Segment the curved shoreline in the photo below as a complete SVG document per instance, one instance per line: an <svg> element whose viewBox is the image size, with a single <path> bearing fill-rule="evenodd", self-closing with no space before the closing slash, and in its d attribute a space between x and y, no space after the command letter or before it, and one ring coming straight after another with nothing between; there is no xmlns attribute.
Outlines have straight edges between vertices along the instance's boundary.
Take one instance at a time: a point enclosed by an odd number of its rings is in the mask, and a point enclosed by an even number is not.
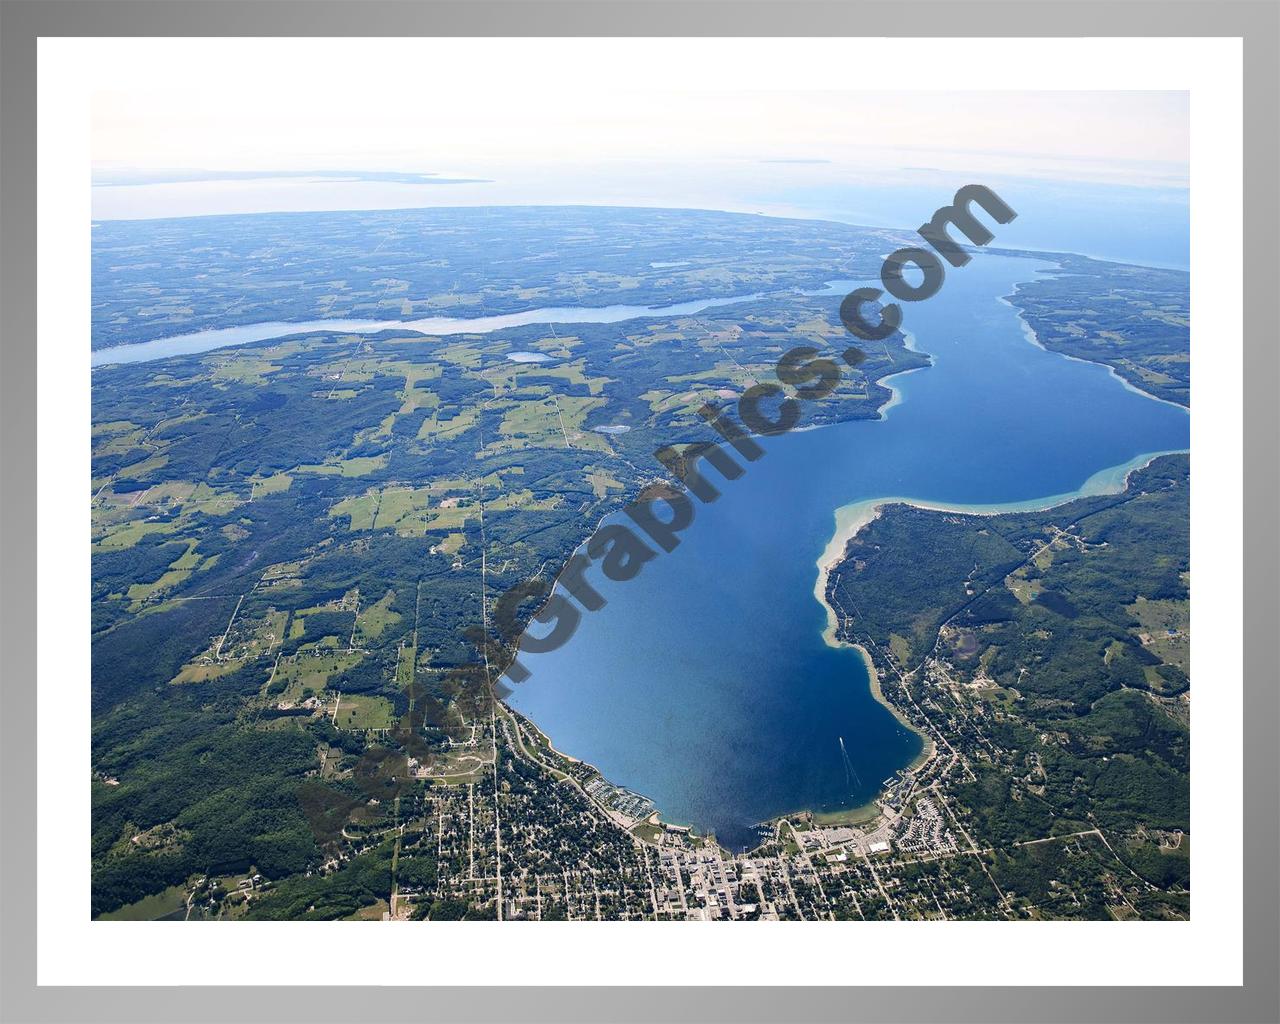
<svg viewBox="0 0 1280 1024"><path fill-rule="evenodd" d="M897 377L903 377L918 371L929 369L934 366L934 355L925 352L917 346L915 334L911 331L899 328L900 332L903 336L903 346L905 350L928 356L929 361L926 365L897 370L877 378L874 383L887 389L892 397L878 408L878 419L883 420L887 418L889 412L904 401L901 388L888 382Z"/></svg>
<svg viewBox="0 0 1280 1024"><path fill-rule="evenodd" d="M861 644L839 638L839 618L827 595L831 572L843 561L848 544L867 526L879 517L887 506L900 504L930 511L970 515L990 516L1049 510L1079 499L1123 492L1127 488L1130 476L1160 457L1183 452L1188 449L1176 449L1139 455L1124 463L1101 470L1089 477L1077 491L1019 502L979 504L943 503L922 499L892 496L865 499L839 507L833 513L836 525L831 538L818 559L814 595L826 612L827 621L823 631L824 641L833 648L853 648L862 657L867 671L870 691L874 699L887 709L899 723L922 739L922 750L902 771L915 772L936 754L936 742L907 719L904 713L884 696L878 672L869 651Z"/></svg>
<svg viewBox="0 0 1280 1024"><path fill-rule="evenodd" d="M865 498L834 509L835 531L817 560L814 595L826 612L826 624L822 631L824 643L833 648L856 649L866 668L869 692L894 718L898 725L919 737L922 745L915 756L895 773L909 775L920 771L937 755L940 739L914 724L903 710L885 696L879 671L869 650L862 644L840 639L838 615L826 598L831 573L843 559L849 542L880 515L887 505L904 504L925 510L966 515L1000 515L1048 510L1085 497L1124 492L1131 474L1161 456L1189 450L1180 448L1141 454L1128 461L1096 471L1073 491L1018 501L991 503L958 503L895 495ZM996 301L1011 310L1025 340L1041 350L1074 362L1107 366L1111 376L1128 392L1187 411L1185 407L1142 391L1120 376L1111 366L1047 349L1041 344L1020 309L1010 301L1011 295L996 295ZM895 369L873 381L889 392L889 398L878 406L875 418L883 420L908 397L896 379L935 365L935 357L928 353L928 364ZM836 813L837 817L882 815L879 802L882 786L865 805ZM798 808L756 823L761 826L800 813L819 814L811 808ZM915 333L903 330L905 349L921 353ZM543 735L549 749L568 760L579 761L554 747L540 727L536 727ZM801 431L824 429L838 424L818 423L797 428ZM587 764L604 780L609 778L589 762L578 762ZM1014 281L1013 295L1023 282ZM664 821L660 807L654 811Z"/></svg>
<svg viewBox="0 0 1280 1024"><path fill-rule="evenodd" d="M1127 390L1142 397L1190 412L1189 406L1167 398L1163 398L1140 387L1120 374L1114 365L1103 360L1087 358L1047 347L1039 338L1035 330L1027 320L1022 309L1012 301L1025 282L1015 282L1013 291L1008 295L1000 297L997 301L1013 310L1022 329L1025 339L1031 344L1042 351L1056 355L1076 362L1105 367L1116 381ZM1062 270L1061 264L1057 267Z"/></svg>
<svg viewBox="0 0 1280 1024"><path fill-rule="evenodd" d="M838 634L839 623L836 612L825 596L831 572L843 559L848 542L879 516L892 499L871 499L844 506L836 510L836 531L818 561L819 572L815 586L815 596L826 612L827 621L822 637L829 647L854 649L863 660L871 696L890 713L900 725L920 738L921 750L901 771L916 772L935 756L937 747L933 737L916 727L897 706L885 697L877 668L870 653L863 644L841 639ZM879 807L876 797L862 807L854 809L854 813Z"/></svg>
<svg viewBox="0 0 1280 1024"><path fill-rule="evenodd" d="M870 653L863 645L855 643L845 643L859 652L864 662L868 676L870 691L875 700L887 708L901 725L921 738L922 742L921 750L902 771L908 773L917 771L930 761L937 754L937 743L931 735L922 731L907 719L904 713L884 696L879 674Z"/></svg>

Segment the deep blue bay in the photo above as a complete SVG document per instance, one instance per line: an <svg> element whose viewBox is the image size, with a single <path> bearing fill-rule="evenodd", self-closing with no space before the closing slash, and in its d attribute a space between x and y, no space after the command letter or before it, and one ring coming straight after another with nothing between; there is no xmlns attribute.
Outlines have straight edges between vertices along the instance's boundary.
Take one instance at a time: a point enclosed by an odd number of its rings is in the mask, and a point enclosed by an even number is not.
<svg viewBox="0 0 1280 1024"><path fill-rule="evenodd" d="M875 797L885 779L911 762L921 744L871 694L860 654L825 642L826 610L814 595L818 560L834 535L836 509L873 498L902 497L949 506L1047 505L1118 481L1135 458L1189 446L1187 411L1127 388L1108 368L1049 353L1029 341L1021 319L1001 297L1054 266L1044 261L979 254L967 267L949 271L942 291L926 302L904 306L904 324L935 365L890 380L900 397L884 418L794 432L765 442L766 454L735 481L724 482L720 501L698 508L676 551L653 560L631 582L611 583L596 570L587 573L609 604L584 618L572 641L554 653L521 656L532 675L508 700L546 733L558 749L596 765L609 780L652 798L667 818L712 831L730 848L753 844L756 822L802 808L824 811L857 808ZM841 737L856 775L847 773L839 748Z"/></svg>

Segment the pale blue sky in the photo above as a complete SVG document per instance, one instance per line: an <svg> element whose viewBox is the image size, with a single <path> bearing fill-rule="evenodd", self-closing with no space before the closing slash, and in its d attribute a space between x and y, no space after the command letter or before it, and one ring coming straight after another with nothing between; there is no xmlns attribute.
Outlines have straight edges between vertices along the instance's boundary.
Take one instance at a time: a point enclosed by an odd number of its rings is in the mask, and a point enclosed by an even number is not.
<svg viewBox="0 0 1280 1024"><path fill-rule="evenodd" d="M226 172L327 170L421 172L488 181L452 185L282 180L191 182L94 188L94 216L100 219L273 211L525 204L578 204L693 207L907 227L969 180L1012 188L1042 212L1025 224L1057 224L1053 232L1024 236L1021 244L1046 247L1071 224L1094 223L1097 237L1070 231L1076 249L1111 251L1108 234L1151 242L1121 256L1182 264L1183 255L1162 255L1185 245L1190 124L1188 93L1154 91L883 91L857 47L821 62L811 77L809 53L835 53L827 41L773 41L617 40L207 40L154 47L136 40L133 59L104 60L94 69L93 156L96 169L198 169ZM1022 56L1012 41L987 41L983 57L1001 66ZM810 80L866 83L868 89L799 88Z"/></svg>
<svg viewBox="0 0 1280 1024"><path fill-rule="evenodd" d="M311 79L282 81L274 91L259 81L236 79L210 93L176 87L103 91L95 101L94 159L100 165L234 169L295 169L328 168L422 170L461 174L492 173L495 169L600 166L616 163L689 165L764 160L823 160L873 173L908 167L949 169L980 164L991 172L1132 183L1185 183L1188 142L1187 94L1150 92L724 92L593 88L570 92L549 86L528 88L518 97L463 89L441 98L384 82L385 92L336 80L328 87Z"/></svg>

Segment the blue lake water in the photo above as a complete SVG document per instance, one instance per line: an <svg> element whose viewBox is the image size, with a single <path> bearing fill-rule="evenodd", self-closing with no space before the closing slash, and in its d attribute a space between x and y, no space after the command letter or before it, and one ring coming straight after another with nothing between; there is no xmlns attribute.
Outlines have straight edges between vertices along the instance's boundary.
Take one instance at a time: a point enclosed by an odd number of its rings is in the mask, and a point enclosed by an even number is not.
<svg viewBox="0 0 1280 1024"><path fill-rule="evenodd" d="M751 845L756 822L797 809L835 810L863 805L876 795L883 780L912 761L921 744L869 692L866 670L857 652L825 643L826 610L814 596L818 560L832 537L837 508L883 495L976 506L1040 502L1102 486L1108 471L1149 453L1185 449L1190 442L1187 411L1135 392L1104 367L1046 352L1029 341L1015 310L1000 298L1052 264L983 254L963 269L950 271L939 295L904 309L904 324L935 365L892 380L900 399L882 420L850 422L765 441L766 454L737 480L723 483L720 501L701 506L676 552L660 555L628 583L612 583L594 570L587 575L609 602L601 611L586 613L573 640L555 652L521 657L533 676L518 686L509 701L547 733L557 748L596 765L609 780L653 798L666 817L713 831L724 845ZM841 737L857 776L847 773L839 750Z"/></svg>
<svg viewBox="0 0 1280 1024"><path fill-rule="evenodd" d="M1120 468L1149 453L1184 449L1190 441L1187 411L1135 392L1106 368L1042 351L1030 341L1015 310L1000 299L1053 264L986 254L949 274L939 295L905 308L905 326L935 365L891 380L899 396L884 418L802 431L764 442L767 454L736 481L725 482L720 502L701 506L679 549L646 565L639 577L622 584L590 574L609 604L587 615L572 641L556 653L521 658L534 676L515 690L510 702L540 725L559 749L597 765L610 780L652 797L668 818L714 831L726 846L751 845L756 822L796 809L837 810L861 806L917 754L921 743L872 698L858 652L825 643L826 610L814 596L818 560L832 537L838 508L879 497L903 497L951 506L1043 505L1121 481ZM651 306L545 308L494 317L261 323L200 332L95 351L92 365L160 359L308 332L416 331L425 335L478 334L529 324L612 322L760 301L759 295ZM810 295L830 295L833 321L842 295L856 282L837 281ZM839 747L842 738L853 769L847 773Z"/></svg>
<svg viewBox="0 0 1280 1024"><path fill-rule="evenodd" d="M600 307L547 307L507 314L467 318L435 317L412 320L383 320L329 319L289 322L274 321L200 331L95 350L91 354L91 366L140 362L182 355L189 355L293 335L316 332L365 333L393 330L432 336L491 333L498 330L536 324L610 323L641 318L692 314L711 308L749 301L760 296L749 295L690 301L662 307L615 305ZM513 357L530 353L514 353Z"/></svg>

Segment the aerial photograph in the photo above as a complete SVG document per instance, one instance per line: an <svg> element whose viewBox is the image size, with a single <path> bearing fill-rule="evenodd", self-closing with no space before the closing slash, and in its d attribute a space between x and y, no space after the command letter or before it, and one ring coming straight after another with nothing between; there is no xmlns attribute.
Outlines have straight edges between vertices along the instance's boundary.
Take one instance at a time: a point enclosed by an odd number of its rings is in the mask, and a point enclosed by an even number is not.
<svg viewBox="0 0 1280 1024"><path fill-rule="evenodd" d="M375 79L295 68L285 53L276 68L206 94L202 66L162 87L132 75L94 95L91 352L67 358L91 376L92 751L91 917L127 921L1125 921L1190 919L1190 568L1189 99L1179 92L907 92L568 86L558 70L516 98L483 81L442 98L398 65Z"/></svg>

